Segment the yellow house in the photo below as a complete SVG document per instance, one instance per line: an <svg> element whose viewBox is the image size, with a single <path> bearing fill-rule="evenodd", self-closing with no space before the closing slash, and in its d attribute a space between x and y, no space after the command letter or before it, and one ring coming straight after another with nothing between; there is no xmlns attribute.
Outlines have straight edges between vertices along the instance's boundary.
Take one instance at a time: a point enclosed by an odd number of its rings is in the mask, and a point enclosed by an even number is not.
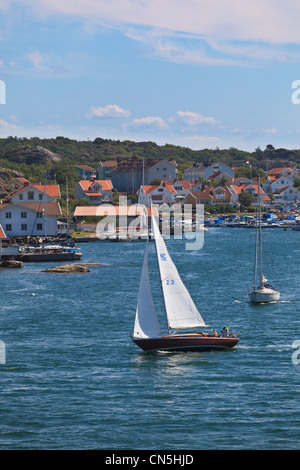
<svg viewBox="0 0 300 470"><path fill-rule="evenodd" d="M213 200L213 204L224 204L222 203L228 204L226 203L230 204L231 202L231 193L227 187L225 186L220 186L213 188L211 191L211 195Z"/></svg>

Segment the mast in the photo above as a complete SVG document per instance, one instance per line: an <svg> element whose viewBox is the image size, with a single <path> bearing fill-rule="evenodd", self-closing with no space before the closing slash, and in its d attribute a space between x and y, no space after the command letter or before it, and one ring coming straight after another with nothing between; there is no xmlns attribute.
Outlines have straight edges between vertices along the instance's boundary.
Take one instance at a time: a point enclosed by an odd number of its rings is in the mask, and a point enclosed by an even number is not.
<svg viewBox="0 0 300 470"><path fill-rule="evenodd" d="M143 156L143 160L142 173L142 183L144 189L144 183L145 185L144 180L144 158Z"/></svg>
<svg viewBox="0 0 300 470"><path fill-rule="evenodd" d="M47 231L46 227L47 225L46 205L47 193L46 191L47 177L47 171L45 171L45 196L44 194L45 200L45 211L44 215L45 219L45 223L44 227L45 233L45 239L46 241Z"/></svg>
<svg viewBox="0 0 300 470"><path fill-rule="evenodd" d="M68 177L66 177L66 196L67 202L66 200L67 206L67 233L68 235L69 225L68 209L68 199L69 201L68 192Z"/></svg>
<svg viewBox="0 0 300 470"><path fill-rule="evenodd" d="M261 229L261 204L260 185L260 176L258 176L258 190L259 196L258 194L259 200L259 254L260 272L260 283L262 283L262 248Z"/></svg>
<svg viewBox="0 0 300 470"><path fill-rule="evenodd" d="M257 269L257 259L258 241L258 208L257 206L256 213L256 234L255 251L255 256L254 273L254 289L256 289L256 285Z"/></svg>

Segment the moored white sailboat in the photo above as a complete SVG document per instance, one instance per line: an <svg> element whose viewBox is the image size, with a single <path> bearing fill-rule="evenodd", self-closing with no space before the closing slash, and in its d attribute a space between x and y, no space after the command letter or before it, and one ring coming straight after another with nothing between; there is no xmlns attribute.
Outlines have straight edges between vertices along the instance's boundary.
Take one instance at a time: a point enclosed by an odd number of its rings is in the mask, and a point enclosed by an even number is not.
<svg viewBox="0 0 300 470"><path fill-rule="evenodd" d="M260 177L258 177L258 223L256 227L256 235L255 256L254 279L254 283L253 287L249 289L249 299L251 303L264 303L275 302L280 299L280 292L271 284L268 281L264 276L262 270L262 249L261 226L261 206L260 183ZM257 264L258 258L259 256L259 284L257 288L257 278L258 268Z"/></svg>
<svg viewBox="0 0 300 470"><path fill-rule="evenodd" d="M168 351L199 351L230 348L234 347L239 341L239 336L230 333L220 336L213 332L209 334L202 332L206 328L211 328L206 325L181 279L177 270L170 256L151 209L152 226L154 234L162 291L169 334L162 336L153 300L148 270L148 240L146 246L140 283L134 328L132 339L140 348L146 351L155 351L159 350ZM178 333L177 330L185 330L185 333Z"/></svg>

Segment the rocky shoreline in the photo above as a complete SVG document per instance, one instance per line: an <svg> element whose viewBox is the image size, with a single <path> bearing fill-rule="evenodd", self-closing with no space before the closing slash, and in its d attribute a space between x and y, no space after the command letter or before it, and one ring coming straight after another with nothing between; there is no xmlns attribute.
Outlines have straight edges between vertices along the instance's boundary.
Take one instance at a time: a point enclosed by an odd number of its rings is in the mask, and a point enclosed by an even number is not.
<svg viewBox="0 0 300 470"><path fill-rule="evenodd" d="M79 264L68 264L64 265L56 266L40 271L42 272L47 273L85 273L90 272L90 270L84 266Z"/></svg>
<svg viewBox="0 0 300 470"><path fill-rule="evenodd" d="M10 259L6 260L0 260L0 268L21 268L23 267L23 263L22 261L18 261Z"/></svg>

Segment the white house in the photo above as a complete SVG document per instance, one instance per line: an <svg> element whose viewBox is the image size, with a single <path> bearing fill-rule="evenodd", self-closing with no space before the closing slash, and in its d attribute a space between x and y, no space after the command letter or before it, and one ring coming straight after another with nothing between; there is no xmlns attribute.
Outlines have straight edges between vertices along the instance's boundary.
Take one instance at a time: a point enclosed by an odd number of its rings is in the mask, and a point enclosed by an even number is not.
<svg viewBox="0 0 300 470"><path fill-rule="evenodd" d="M57 235L57 223L58 217L62 215L61 209L58 202L50 202L45 204L45 202L37 202L27 203L6 203L0 204L0 223L4 228L7 236L53 236Z"/></svg>
<svg viewBox="0 0 300 470"><path fill-rule="evenodd" d="M176 197L177 195L175 190L171 183L161 181L160 185L147 185L141 186L139 191L138 198L138 203L144 205L149 208L151 200L155 204L165 204L163 203L171 204L176 202Z"/></svg>
<svg viewBox="0 0 300 470"><path fill-rule="evenodd" d="M53 184L45 185L38 183L32 183L25 181L22 187L19 188L7 197L12 203L19 203L46 202L50 202L57 201L60 197L60 189L58 184Z"/></svg>
<svg viewBox="0 0 300 470"><path fill-rule="evenodd" d="M260 194L262 204L267 205L271 203L269 196L265 193L261 187L260 186L260 190L258 190L258 184L244 184L241 182L238 184L234 184L227 186L232 195L231 200L232 203L238 203L240 194L244 191L249 193L252 195L253 199L253 205L257 205L258 203L258 194Z"/></svg>
<svg viewBox="0 0 300 470"><path fill-rule="evenodd" d="M290 175L291 176L274 176L270 175L267 179L267 182L262 184L262 186L265 192L270 193L276 193L279 188L288 187L292 187L294 183L294 177Z"/></svg>
<svg viewBox="0 0 300 470"><path fill-rule="evenodd" d="M75 189L75 198L78 200L84 198L90 201L94 205L99 205L103 203L108 203L112 202L113 194L113 186L111 180L97 180L94 178L87 180L80 180Z"/></svg>
<svg viewBox="0 0 300 470"><path fill-rule="evenodd" d="M192 188L190 181L186 180L178 180L176 179L175 181L171 182L173 187L176 192L177 196L181 197L182 198L186 198L187 196L190 192Z"/></svg>
<svg viewBox="0 0 300 470"><path fill-rule="evenodd" d="M278 188L274 193L273 191L274 201L277 203L291 203L300 201L300 191L296 188L292 186L285 186L287 187L282 187Z"/></svg>
<svg viewBox="0 0 300 470"><path fill-rule="evenodd" d="M138 202L148 207L150 206L150 198L153 203L161 204L164 203L171 204L175 202L179 202L184 201L190 192L192 188L191 183L186 180L179 180L175 179L174 181L161 181L160 185L145 185L140 187L138 194Z"/></svg>
<svg viewBox="0 0 300 470"><path fill-rule="evenodd" d="M59 185L45 185L24 181L24 185L9 195L10 202L0 204L0 223L9 237L14 236L53 236L57 235L57 225L58 217L62 215L61 209L58 200L60 196Z"/></svg>

